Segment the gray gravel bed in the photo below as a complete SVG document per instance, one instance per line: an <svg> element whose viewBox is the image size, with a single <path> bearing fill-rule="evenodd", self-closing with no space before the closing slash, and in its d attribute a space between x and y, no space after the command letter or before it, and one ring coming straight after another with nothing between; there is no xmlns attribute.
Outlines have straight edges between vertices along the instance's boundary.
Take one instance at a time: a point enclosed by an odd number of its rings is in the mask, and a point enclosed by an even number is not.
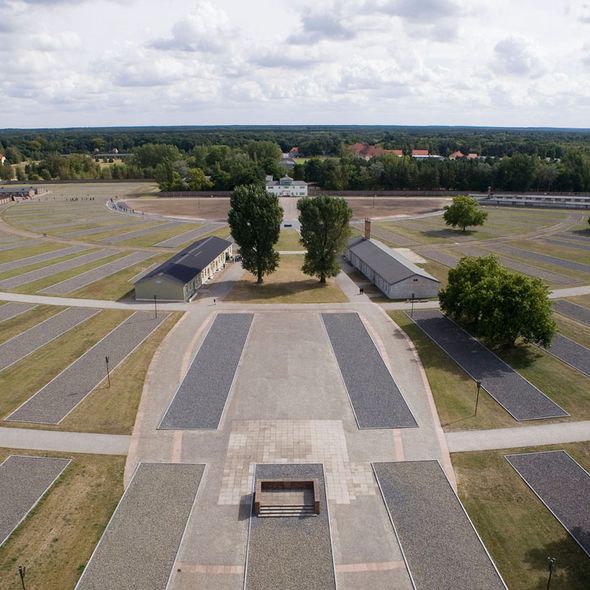
<svg viewBox="0 0 590 590"><path fill-rule="evenodd" d="M10 302L0 306L0 322L8 320L13 318L25 312L35 308L37 304L23 303L14 302Z"/></svg>
<svg viewBox="0 0 590 590"><path fill-rule="evenodd" d="M164 321L168 314L159 313L156 319L151 312L136 312L127 319L60 373L22 405L6 418L7 421L52 424L57 424L106 378L106 369L105 356L109 356L109 367L112 371Z"/></svg>
<svg viewBox="0 0 590 590"><path fill-rule="evenodd" d="M412 239L391 229L379 227L373 222L371 229L371 234L372 236L392 243L398 246L403 247L412 246L416 245L417 241L416 239ZM358 224L356 228L361 229L359 226L362 224ZM364 224L362 228L364 230Z"/></svg>
<svg viewBox="0 0 590 590"><path fill-rule="evenodd" d="M553 305L554 309L559 313L587 325L590 325L590 309L566 300L554 300Z"/></svg>
<svg viewBox="0 0 590 590"><path fill-rule="evenodd" d="M62 237L72 238L108 232L129 227L132 226L126 223L125 224L121 224L110 226L95 227L69 232L62 234Z"/></svg>
<svg viewBox="0 0 590 590"><path fill-rule="evenodd" d="M544 238L543 242L546 242L560 246L568 248L577 249L579 250L590 251L590 239L587 239L585 244L580 242L571 242L563 240L556 239L550 238Z"/></svg>
<svg viewBox="0 0 590 590"><path fill-rule="evenodd" d="M0 281L0 288L13 288L48 277L69 270L71 270L95 261L112 256L118 252L116 250L104 249L86 254L35 270L11 277Z"/></svg>
<svg viewBox="0 0 590 590"><path fill-rule="evenodd" d="M143 228L128 232L102 240L103 242L111 244L121 242L153 233L179 226L181 222L170 222L166 223L163 223L153 227Z"/></svg>
<svg viewBox="0 0 590 590"><path fill-rule="evenodd" d="M546 263L580 272L590 273L590 264L586 264L543 254L522 249L503 244L497 243L493 245L494 250L518 257Z"/></svg>
<svg viewBox="0 0 590 590"><path fill-rule="evenodd" d="M69 247L23 258L0 264L0 273L45 261L80 252L89 249L85 246L78 245Z"/></svg>
<svg viewBox="0 0 590 590"><path fill-rule="evenodd" d="M186 525L192 509L205 466L190 464L141 463L119 503L77 585L75 590L164 590L167 586Z"/></svg>
<svg viewBox="0 0 590 590"><path fill-rule="evenodd" d="M0 345L0 371L4 370L37 350L98 313L97 309L75 308L68 308L1 344Z"/></svg>
<svg viewBox="0 0 590 590"><path fill-rule="evenodd" d="M460 257L456 255L443 252L439 249L431 247L421 247L414 250L424 257L428 258L445 266L453 268L459 261Z"/></svg>
<svg viewBox="0 0 590 590"><path fill-rule="evenodd" d="M135 252L108 263L75 276L41 290L40 293L55 295L61 295L69 293L88 285L94 282L108 277L120 271L153 257L155 254L148 252Z"/></svg>
<svg viewBox="0 0 590 590"><path fill-rule="evenodd" d="M590 239L590 232L586 235L579 235L572 233L566 233L562 234L556 234L556 237L562 238L566 238L569 240L579 241L582 242L589 243Z"/></svg>
<svg viewBox="0 0 590 590"><path fill-rule="evenodd" d="M42 223L29 224L28 227L31 231L40 232L46 232L50 231L54 229L79 226L84 224L84 220L77 219L72 221L61 223L55 223L46 220Z"/></svg>
<svg viewBox="0 0 590 590"><path fill-rule="evenodd" d="M216 230L225 225L221 223L209 223L202 226L183 233L165 240L156 244L156 246L163 247L176 247L190 241L196 240L200 237L206 234Z"/></svg>
<svg viewBox="0 0 590 590"><path fill-rule="evenodd" d="M48 490L69 464L69 459L47 457L13 456L8 457L0 466L0 547L12 533Z"/></svg>
<svg viewBox="0 0 590 590"><path fill-rule="evenodd" d="M280 517L258 518L252 514L249 537L246 590L301 590L318 589L327 590L336 586L323 469L321 464L256 465L256 467L256 479L267 479L295 478L300 479L318 479L320 490L320 512L319 516L295 517Z"/></svg>
<svg viewBox="0 0 590 590"><path fill-rule="evenodd" d="M386 505L392 520L417 590L480 590L507 589L491 560L438 462L434 461L416 461L414 462L377 463L373 465Z"/></svg>
<svg viewBox="0 0 590 590"><path fill-rule="evenodd" d="M378 428L395 428L418 427L416 422L399 389L357 313L323 313L322 317L350 398L358 424L359 429Z"/></svg>
<svg viewBox="0 0 590 590"><path fill-rule="evenodd" d="M562 361L576 369L586 376L590 378L590 350L582 345L560 334L556 334L548 350L552 354Z"/></svg>
<svg viewBox="0 0 590 590"><path fill-rule="evenodd" d="M23 248L36 246L40 244L41 242L34 240L24 240L20 241L14 241L0 246L0 251L4 251L11 250L19 248Z"/></svg>
<svg viewBox="0 0 590 590"><path fill-rule="evenodd" d="M566 452L562 450L510 455L505 455L508 461L533 491L586 553L590 557L590 504L588 500L590 496L590 474L586 471Z"/></svg>
<svg viewBox="0 0 590 590"><path fill-rule="evenodd" d="M553 401L455 323L436 310L414 311L413 318L417 325L461 367L475 380L481 381L483 388L518 421L560 417L569 415Z"/></svg>
<svg viewBox="0 0 590 590"><path fill-rule="evenodd" d="M217 315L206 337L193 360L184 378L163 418L159 428L172 430L185 429L217 429L253 319L253 314L222 313Z"/></svg>

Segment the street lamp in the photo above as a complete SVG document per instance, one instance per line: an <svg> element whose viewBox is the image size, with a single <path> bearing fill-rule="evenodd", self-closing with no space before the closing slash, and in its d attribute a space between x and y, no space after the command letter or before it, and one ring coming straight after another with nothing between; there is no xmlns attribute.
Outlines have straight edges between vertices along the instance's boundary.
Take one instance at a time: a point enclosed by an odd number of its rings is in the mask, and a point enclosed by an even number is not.
<svg viewBox="0 0 590 590"><path fill-rule="evenodd" d="M155 293L153 296L154 302L154 307L155 317L157 320L157 296Z"/></svg>
<svg viewBox="0 0 590 590"><path fill-rule="evenodd" d="M110 381L109 362L109 357L107 356L105 356L106 369L107 375L108 384L108 388L110 388Z"/></svg>
<svg viewBox="0 0 590 590"><path fill-rule="evenodd" d="M548 578L547 586L547 590L549 590L551 582L553 572L555 571L556 567L556 559L551 557L548 557L547 559L549 575Z"/></svg>
<svg viewBox="0 0 590 590"><path fill-rule="evenodd" d="M476 381L477 391L475 408L475 412L474 415L477 416L477 412L479 400L479 397L482 384L480 380Z"/></svg>
<svg viewBox="0 0 590 590"><path fill-rule="evenodd" d="M411 317L413 318L414 309L415 293L412 293L411 298Z"/></svg>
<svg viewBox="0 0 590 590"><path fill-rule="evenodd" d="M24 581L26 573L26 567L22 565L18 565L18 571L21 583L22 589L22 590L26 590Z"/></svg>

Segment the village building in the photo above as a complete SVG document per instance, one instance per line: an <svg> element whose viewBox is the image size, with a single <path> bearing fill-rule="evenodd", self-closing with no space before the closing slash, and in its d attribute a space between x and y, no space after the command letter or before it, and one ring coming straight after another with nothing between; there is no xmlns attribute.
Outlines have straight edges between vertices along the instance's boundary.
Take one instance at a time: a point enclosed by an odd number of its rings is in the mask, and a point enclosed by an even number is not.
<svg viewBox="0 0 590 590"><path fill-rule="evenodd" d="M291 196L300 197L308 195L308 186L306 182L302 181L296 181L288 176L281 177L278 181L274 180L272 176L266 176L266 190L270 193L279 196Z"/></svg>

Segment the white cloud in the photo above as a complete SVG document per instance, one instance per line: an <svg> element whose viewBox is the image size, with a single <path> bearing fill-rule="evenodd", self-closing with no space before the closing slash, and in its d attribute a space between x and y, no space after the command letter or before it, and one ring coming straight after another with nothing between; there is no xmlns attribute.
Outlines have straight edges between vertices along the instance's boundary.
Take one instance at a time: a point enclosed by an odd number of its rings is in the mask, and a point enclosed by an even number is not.
<svg viewBox="0 0 590 590"><path fill-rule="evenodd" d="M329 40L344 41L353 39L356 35L355 31L347 22L346 16L343 12L344 4L340 5L336 4L310 10L301 17L301 27L299 31L290 35L288 41L293 44L302 45L315 44L324 40Z"/></svg>
<svg viewBox="0 0 590 590"><path fill-rule="evenodd" d="M498 42L494 48L494 57L491 64L492 69L497 73L517 76L530 77L539 77L545 72L545 68L532 44L526 39L521 37L509 37Z"/></svg>

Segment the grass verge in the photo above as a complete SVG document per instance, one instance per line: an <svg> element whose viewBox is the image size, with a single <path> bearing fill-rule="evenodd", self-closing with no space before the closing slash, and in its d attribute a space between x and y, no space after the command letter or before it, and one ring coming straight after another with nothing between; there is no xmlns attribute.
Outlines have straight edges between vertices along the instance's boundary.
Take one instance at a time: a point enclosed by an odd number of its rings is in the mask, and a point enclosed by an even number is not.
<svg viewBox="0 0 590 590"><path fill-rule="evenodd" d="M300 238L299 234L296 230L292 229L282 229L280 233L279 240L275 246L275 249L279 251L298 251L305 250L304 246L300 242Z"/></svg>

